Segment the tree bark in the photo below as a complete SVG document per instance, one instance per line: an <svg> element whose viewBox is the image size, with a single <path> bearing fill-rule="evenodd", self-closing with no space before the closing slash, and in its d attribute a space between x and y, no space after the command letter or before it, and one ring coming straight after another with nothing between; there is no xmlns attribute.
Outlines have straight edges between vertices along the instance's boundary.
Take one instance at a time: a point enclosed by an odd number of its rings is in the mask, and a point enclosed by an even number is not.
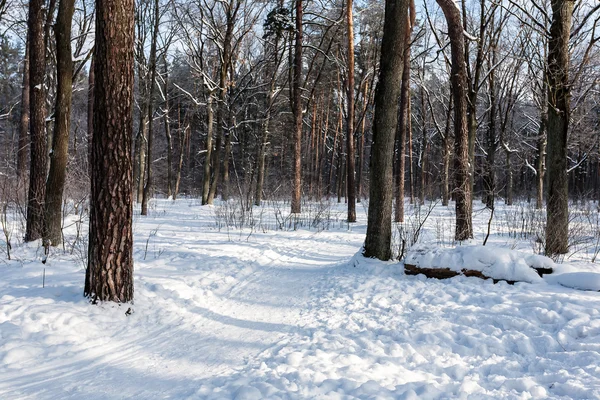
<svg viewBox="0 0 600 400"><path fill-rule="evenodd" d="M146 172L145 171L147 154L146 156L147 142L148 120L148 105L146 100L147 94L143 88L140 88L140 96L143 100L140 110L139 126L136 141L136 154L137 152L136 163L137 168L136 175L137 179L136 198L137 203L142 203Z"/></svg>
<svg viewBox="0 0 600 400"><path fill-rule="evenodd" d="M428 146L429 148L427 133L427 121L425 107L425 97L424 88L421 84L420 97L422 120L422 134L421 157L421 177L419 197L420 205L424 204L425 199L426 195L427 183L427 174L428 152Z"/></svg>
<svg viewBox="0 0 600 400"><path fill-rule="evenodd" d="M88 78L87 113L87 136L88 140L87 144L88 146L88 175L91 176L92 149L93 133L93 122L94 100L94 88L95 78L94 74L95 64L93 56L92 57L90 65L90 69Z"/></svg>
<svg viewBox="0 0 600 400"><path fill-rule="evenodd" d="M159 0L155 0L154 7L153 27L149 63L149 68L150 78L149 82L148 105L148 142L146 162L146 172L147 176L143 192L141 208L141 215L147 215L148 211L148 203L152 194L153 186L153 170L152 166L153 160L153 144L154 138L153 125L154 103L154 93L157 65L157 45L160 16Z"/></svg>
<svg viewBox="0 0 600 400"><path fill-rule="evenodd" d="M461 22L461 14L454 1L450 0L436 0L444 13L447 22L451 48L451 57L452 61L451 72L452 93L454 104L454 128L455 138L454 173L456 208L456 223L455 240L461 241L473 238L471 189L469 157L469 133L467 125L467 98L466 94L467 84L464 37L464 31Z"/></svg>
<svg viewBox="0 0 600 400"><path fill-rule="evenodd" d="M406 139L409 126L411 129L410 103L410 47L408 43L410 36L407 36L407 42L405 46L404 54L400 101L398 112L399 121L396 130L397 143L396 170L396 184L394 221L398 223L404 222L405 173L406 163ZM407 35L411 32L409 28Z"/></svg>
<svg viewBox="0 0 600 400"><path fill-rule="evenodd" d="M65 184L68 155L71 113L73 66L71 47L71 27L75 6L75 0L60 0L55 28L56 42L57 72L57 88L54 118L54 130L52 148L50 156L51 162L47 181L45 198L44 241L47 245L57 246L62 243L62 197Z"/></svg>
<svg viewBox="0 0 600 400"><path fill-rule="evenodd" d="M453 101L451 96L449 101L448 108L446 115L446 121L443 139L442 142L443 149L442 150L443 154L442 181L442 206L448 206L450 197L449 186L449 178L450 174L449 172L451 152L451 141L450 134L451 118L453 106Z"/></svg>
<svg viewBox="0 0 600 400"><path fill-rule="evenodd" d="M31 0L29 4L28 31L29 61L30 97L30 165L28 199L25 241L27 242L36 240L42 237L43 233L44 203L47 165L46 152L46 114L45 106L46 94L45 83L46 51L44 35L44 27L46 11L44 0Z"/></svg>
<svg viewBox="0 0 600 400"><path fill-rule="evenodd" d="M29 39L26 42L25 56L23 62L23 80L21 104L21 114L19 130L19 135L17 155L17 175L19 180L22 180L26 175L27 161L28 157L27 154L29 142L30 106L30 90L29 67Z"/></svg>
<svg viewBox="0 0 600 400"><path fill-rule="evenodd" d="M301 90L302 68L302 55L303 27L302 23L303 17L303 4L302 0L296 0L295 11L295 33L294 56L293 81L293 92L292 111L294 119L294 157L293 180L293 188L291 206L291 213L301 213L301 191L302 181L301 177L302 169L301 151L302 131L302 103Z"/></svg>
<svg viewBox="0 0 600 400"><path fill-rule="evenodd" d="M211 186L211 173L213 157L212 146L213 148L213 130L214 122L213 101L212 92L209 92L207 99L207 127L206 150L206 154L204 164L203 184L202 199L202 205L211 204L208 202Z"/></svg>
<svg viewBox="0 0 600 400"><path fill-rule="evenodd" d="M370 164L370 202L368 212L367 232L364 247L364 256L387 260L391 259L391 221L393 194L393 163L395 134L398 122L397 116L404 56L408 0L386 0L380 63L379 81L375 93L375 110L373 124L373 140Z"/></svg>
<svg viewBox="0 0 600 400"><path fill-rule="evenodd" d="M347 0L347 8L346 12L348 33L348 81L347 100L348 104L346 141L347 147L347 186L348 223L356 222L356 194L355 171L354 119L355 112L354 95L355 76L354 59L354 45L353 22L353 0Z"/></svg>
<svg viewBox="0 0 600 400"><path fill-rule="evenodd" d="M173 148L169 114L170 112L170 107L168 93L168 66L167 61L165 56L164 60L164 86L163 90L165 98L165 111L163 119L165 131L165 135L167 142L167 194L169 198L173 195L172 184L172 168Z"/></svg>
<svg viewBox="0 0 600 400"><path fill-rule="evenodd" d="M548 120L547 131L548 135L547 156L548 189L547 206L547 218L545 251L547 255L563 254L568 252L568 187L567 164L567 146L570 112L570 92L568 71L569 67L569 39L574 2L570 0L551 0L552 16L550 31L548 59Z"/></svg>
<svg viewBox="0 0 600 400"><path fill-rule="evenodd" d="M134 0L96 0L96 30L94 52L96 85L94 91L94 133L103 132L93 136L89 249L84 294L94 302L99 301L129 302L133 300L133 244L132 227L133 207L131 146L133 133L132 110L134 75Z"/></svg>
<svg viewBox="0 0 600 400"><path fill-rule="evenodd" d="M492 69L489 73L489 84L490 92L489 97L490 101L489 108L489 122L487 134L487 146L486 169L483 181L484 181L484 192L483 199L487 208L494 209L495 192L496 188L495 179L495 159L497 146L496 135L496 116L497 106L495 74L494 70ZM496 60L494 49L494 64ZM493 68L493 67L490 62L490 68Z"/></svg>

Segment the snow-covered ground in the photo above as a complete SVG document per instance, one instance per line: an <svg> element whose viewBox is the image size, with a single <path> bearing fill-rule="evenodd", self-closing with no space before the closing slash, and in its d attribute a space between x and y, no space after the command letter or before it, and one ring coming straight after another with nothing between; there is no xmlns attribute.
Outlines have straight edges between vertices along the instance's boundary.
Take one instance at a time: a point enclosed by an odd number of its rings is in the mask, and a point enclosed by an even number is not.
<svg viewBox="0 0 600 400"><path fill-rule="evenodd" d="M149 218L135 217L135 305L89 304L82 296L84 275L83 244L73 245L76 224L70 218L65 251L54 250L44 266L38 244L20 244L13 238L13 261L0 253L0 399L304 399L555 398L600 399L600 292L574 290L545 280L511 285L463 277L441 281L404 275L402 264L363 259L359 254L366 228L365 208L358 206L359 222L349 228L344 222L344 205L314 205L303 220L286 220L287 206L270 206L253 210L253 223L241 228L224 223L235 210L233 206L202 207L194 200L155 200ZM533 254L540 243L526 226L535 220L517 206L498 208L488 245ZM452 208L435 206L420 232L418 242L452 247ZM592 278L600 268L591 262L598 250L590 245L573 244L574 252L561 261ZM411 242L428 209L417 212L407 205L407 223L395 233ZM481 245L487 230L488 212L476 207L474 244Z"/></svg>

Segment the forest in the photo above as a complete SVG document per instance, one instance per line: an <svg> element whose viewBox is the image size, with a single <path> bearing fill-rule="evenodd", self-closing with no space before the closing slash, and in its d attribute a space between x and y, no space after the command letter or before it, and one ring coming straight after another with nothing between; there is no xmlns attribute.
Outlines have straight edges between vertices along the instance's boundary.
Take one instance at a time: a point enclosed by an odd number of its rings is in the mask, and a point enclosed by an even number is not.
<svg viewBox="0 0 600 400"><path fill-rule="evenodd" d="M600 398L600 266L600 2L589 0L0 0L0 397L9 399L96 398L290 399L337 398Z"/></svg>

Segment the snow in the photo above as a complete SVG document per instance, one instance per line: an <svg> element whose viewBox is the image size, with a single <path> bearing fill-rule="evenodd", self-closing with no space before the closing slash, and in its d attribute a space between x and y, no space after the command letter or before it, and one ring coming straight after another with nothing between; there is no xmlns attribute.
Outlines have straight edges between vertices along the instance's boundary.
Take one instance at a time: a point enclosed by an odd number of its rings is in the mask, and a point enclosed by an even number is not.
<svg viewBox="0 0 600 400"><path fill-rule="evenodd" d="M561 273L555 276L550 276L546 278L547 281L568 287L584 290L596 291L600 291L600 273L588 272L582 272Z"/></svg>
<svg viewBox="0 0 600 400"><path fill-rule="evenodd" d="M569 288L587 282L590 289L599 269L579 252L565 264L555 264L561 277L556 283L540 278L512 285L459 276L445 281L404 275L401 263L364 259L360 254L366 227L365 208L358 206L358 224L344 224L345 205L315 206L299 229L275 230L287 224L272 216L290 206L270 204L254 211L254 228L225 228L217 215L226 215L222 206L202 207L195 200L152 200L150 216L135 219L135 301L134 305L90 304L82 297L85 259L81 244L73 245L75 231L67 231L65 251L54 248L45 265L40 262L43 252L38 243L13 243L13 260L0 259L0 399L164 399L429 399L600 398L600 293ZM505 273L524 274L530 265L548 265L554 261L533 254L530 243L502 235L500 225L486 247L478 246L481 236L443 257ZM452 248L444 238L449 230L451 209L439 206L433 211L417 246L436 248ZM473 226L485 225L488 216L480 211Z"/></svg>
<svg viewBox="0 0 600 400"><path fill-rule="evenodd" d="M406 257L405 263L426 268L445 268L459 272L464 268L481 272L488 277L512 281L521 281L533 283L543 281L534 268L553 268L555 263L549 258L541 256L493 246L460 246L450 249L442 248L430 245L416 245L411 248Z"/></svg>

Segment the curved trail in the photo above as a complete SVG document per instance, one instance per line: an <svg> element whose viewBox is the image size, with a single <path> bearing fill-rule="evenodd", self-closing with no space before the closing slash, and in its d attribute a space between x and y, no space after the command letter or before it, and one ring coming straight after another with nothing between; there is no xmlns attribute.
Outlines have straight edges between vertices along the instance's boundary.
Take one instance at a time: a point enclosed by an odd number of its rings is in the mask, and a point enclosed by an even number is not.
<svg viewBox="0 0 600 400"><path fill-rule="evenodd" d="M549 285L497 284L463 276L443 281L404 276L397 263L386 263L355 257L364 239L364 213L352 233L341 227L328 231L262 232L240 235L215 230L212 209L183 203L159 202L153 216L135 221L135 301L133 315L125 316L128 307L111 304L92 306L80 296L84 277L80 261L63 254L51 254L46 265L46 288L41 288L42 264L36 260L36 246L21 245L14 254L23 261L2 266L0 285L0 399L109 399L246 399L424 399L600 398L600 295Z"/></svg>
<svg viewBox="0 0 600 400"><path fill-rule="evenodd" d="M31 333L37 346L31 346L31 336L24 338L21 354L15 348L1 353L10 364L12 353L17 361L27 360L0 371L0 399L54 399L58 389L63 399L76 399L93 394L91 398L156 398L162 393L175 398L193 396L204 381L235 374L264 351L295 335L303 335L318 294L315 289L323 271L349 259L355 246L341 246L337 254L322 246L323 236L307 231L294 233L288 240L275 237L279 233L257 234L244 241L227 241L227 234L198 228L186 233L181 233L181 220L169 221L174 215L165 215L165 220L155 222L159 227L155 243L164 247L154 249L151 242L146 251L144 227L151 232L155 227L138 223L136 250L136 300L131 317L124 316L125 308L108 304L95 307L88 305L78 292L79 274L68 270L53 297L57 302L48 309L45 292L23 311L13 310L22 321L12 320L17 325L26 325L32 314L39 324L39 331ZM18 305L13 301L0 303L5 315ZM60 315L67 312L72 315L62 319ZM45 354L36 360L35 354Z"/></svg>

